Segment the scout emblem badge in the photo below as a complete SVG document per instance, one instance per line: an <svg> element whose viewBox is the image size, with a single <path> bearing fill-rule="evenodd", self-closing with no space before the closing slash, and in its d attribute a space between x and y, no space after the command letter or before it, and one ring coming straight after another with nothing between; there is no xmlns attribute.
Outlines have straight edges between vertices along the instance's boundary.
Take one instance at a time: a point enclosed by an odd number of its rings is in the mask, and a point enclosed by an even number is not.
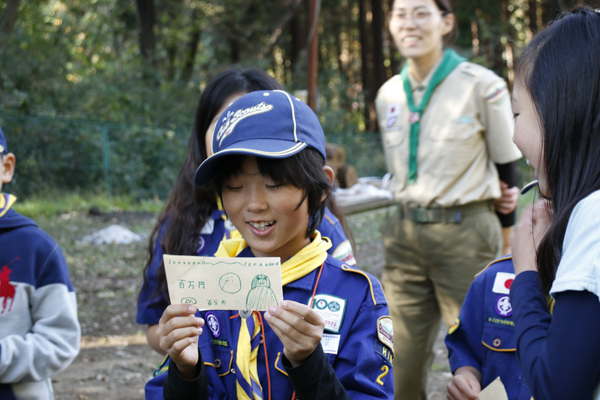
<svg viewBox="0 0 600 400"><path fill-rule="evenodd" d="M512 307L510 303L509 297L508 295L504 295L497 298L495 305L495 309L498 315L502 317L510 317L513 313Z"/></svg>

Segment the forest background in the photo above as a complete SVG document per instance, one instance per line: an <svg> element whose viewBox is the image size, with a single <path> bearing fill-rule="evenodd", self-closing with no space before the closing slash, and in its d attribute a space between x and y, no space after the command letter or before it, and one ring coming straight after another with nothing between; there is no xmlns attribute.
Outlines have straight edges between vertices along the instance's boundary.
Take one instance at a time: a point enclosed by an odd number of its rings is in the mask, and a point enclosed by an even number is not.
<svg viewBox="0 0 600 400"><path fill-rule="evenodd" d="M91 191L130 195L137 199L166 197L181 165L200 93L215 75L232 66L263 68L289 91L307 89L307 44L310 34L308 0L3 0L0 4L0 125L9 139L9 149L18 156L17 174L8 191L24 197L42 191ZM403 62L386 29L386 15L393 0L318 0L318 114L329 141L345 145L349 162L355 165L361 175L381 175L386 172L372 103L379 87L400 69ZM512 84L514 61L531 37L559 15L577 5L577 0L453 0L458 27L452 46L462 55L495 71ZM598 7L599 0L589 0L588 4Z"/></svg>

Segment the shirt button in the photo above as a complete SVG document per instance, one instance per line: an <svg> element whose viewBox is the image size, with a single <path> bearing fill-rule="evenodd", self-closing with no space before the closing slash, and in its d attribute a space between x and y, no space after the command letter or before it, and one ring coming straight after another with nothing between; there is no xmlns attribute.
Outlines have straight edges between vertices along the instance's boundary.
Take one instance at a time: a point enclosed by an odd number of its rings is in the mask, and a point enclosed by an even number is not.
<svg viewBox="0 0 600 400"><path fill-rule="evenodd" d="M502 341L498 338L497 338L493 340L493 346L497 348L501 345Z"/></svg>
<svg viewBox="0 0 600 400"><path fill-rule="evenodd" d="M221 359L217 358L216 358L214 362L215 366L215 368L219 369L222 365L222 363Z"/></svg>
<svg viewBox="0 0 600 400"><path fill-rule="evenodd" d="M260 338L259 344L263 344L263 336L261 333Z"/></svg>

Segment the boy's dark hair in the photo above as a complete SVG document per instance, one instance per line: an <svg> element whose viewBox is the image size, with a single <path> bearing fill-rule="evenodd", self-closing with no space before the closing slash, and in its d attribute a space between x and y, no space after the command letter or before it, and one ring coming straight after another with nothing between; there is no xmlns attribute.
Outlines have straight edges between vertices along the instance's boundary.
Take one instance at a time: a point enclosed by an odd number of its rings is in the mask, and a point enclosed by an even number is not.
<svg viewBox="0 0 600 400"><path fill-rule="evenodd" d="M546 29L536 36L524 52L517 66L517 79L528 92L535 106L542 133L542 165L540 174L545 174L548 193L542 194L552 199L553 215L551 226L538 247L537 256L537 265L544 293L549 294L562 254L562 246L569 218L576 204L593 192L600 189L600 163L598 159L600 148L600 14L588 7L581 7L562 15Z"/></svg>
<svg viewBox="0 0 600 400"><path fill-rule="evenodd" d="M318 151L308 147L294 155L284 159L266 158L256 158L260 174L278 183L287 183L304 190L304 195L297 207L298 209L306 200L308 203L308 212L311 218L306 237L310 237L321 223L326 202L321 200L324 193L329 197L332 190L329 180L323 169L325 161ZM217 173L210 182L210 186L221 195L223 183L230 177L242 173L242 165L247 156L243 155L222 156L217 168Z"/></svg>

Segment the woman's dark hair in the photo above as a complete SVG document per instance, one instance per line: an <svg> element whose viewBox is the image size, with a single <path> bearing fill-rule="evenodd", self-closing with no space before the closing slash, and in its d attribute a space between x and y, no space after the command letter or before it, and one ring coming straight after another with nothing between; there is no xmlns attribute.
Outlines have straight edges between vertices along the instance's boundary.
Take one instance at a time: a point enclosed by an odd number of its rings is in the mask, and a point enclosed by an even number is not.
<svg viewBox="0 0 600 400"><path fill-rule="evenodd" d="M553 211L552 222L537 251L537 265L544 293L549 294L562 254L562 246L569 218L576 204L600 187L600 14L587 7L581 7L561 16L533 39L521 57L517 66L517 79L528 92L535 107L542 131L542 166L538 172L546 177L548 193L541 194L551 199Z"/></svg>
<svg viewBox="0 0 600 400"><path fill-rule="evenodd" d="M290 157L281 159L267 158L256 158L259 171L262 175L278 183L287 183L304 190L304 195L297 207L298 209L306 200L308 205L308 212L311 218L306 237L310 237L321 223L326 205L325 201L321 201L323 194L331 195L332 187L327 176L324 172L325 160L319 152L311 148L307 148ZM221 195L223 183L230 177L237 175L242 172L242 165L247 156L241 155L232 155L221 158L216 169L217 173L210 182L210 186Z"/></svg>
<svg viewBox="0 0 600 400"><path fill-rule="evenodd" d="M453 10L450 4L449 0L434 0L436 5L441 12L442 16L446 16L450 14L453 14ZM444 34L443 41L444 45L447 46L451 44L456 37L458 37L458 26L456 22L455 22L453 27L451 31L445 35Z"/></svg>
<svg viewBox="0 0 600 400"><path fill-rule="evenodd" d="M202 94L196 112L195 119L188 145L187 154L169 198L150 236L148 251L149 258L144 269L144 280L147 284L146 275L154 253L154 246L160 231L164 230L160 244L165 254L188 255L195 254L195 240L216 206L217 193L206 187L195 187L193 183L194 174L197 168L207 157L207 152L205 142L205 134L217 112L230 96L261 90L278 90L282 89L281 85L273 78L263 71L258 69L230 69L220 74L211 81ZM158 277L159 284L155 294L162 293L167 300L168 296L164 266L161 261Z"/></svg>

